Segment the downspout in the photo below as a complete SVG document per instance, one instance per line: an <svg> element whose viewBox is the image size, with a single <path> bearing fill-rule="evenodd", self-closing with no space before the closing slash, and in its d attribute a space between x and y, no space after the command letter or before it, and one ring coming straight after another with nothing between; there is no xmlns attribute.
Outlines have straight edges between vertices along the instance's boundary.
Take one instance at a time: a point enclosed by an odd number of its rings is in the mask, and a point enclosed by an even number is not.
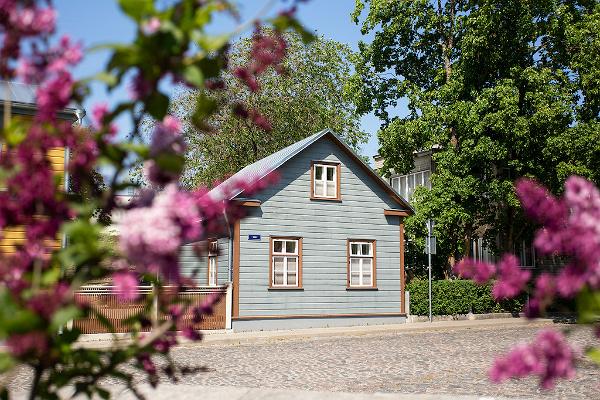
<svg viewBox="0 0 600 400"><path fill-rule="evenodd" d="M227 215L225 209L223 212L224 217L228 230L229 237L228 238L228 280L230 284L233 280L233 269L232 265L233 249L233 239L232 235L231 226L228 220Z"/></svg>
<svg viewBox="0 0 600 400"><path fill-rule="evenodd" d="M226 222L229 234L228 243L228 283L226 295L226 321L225 328L231 331L232 327L233 307L232 301L233 301L232 295L233 289L233 269L232 265L233 253L233 238L231 226L227 218L227 214L224 209L223 213L225 221Z"/></svg>

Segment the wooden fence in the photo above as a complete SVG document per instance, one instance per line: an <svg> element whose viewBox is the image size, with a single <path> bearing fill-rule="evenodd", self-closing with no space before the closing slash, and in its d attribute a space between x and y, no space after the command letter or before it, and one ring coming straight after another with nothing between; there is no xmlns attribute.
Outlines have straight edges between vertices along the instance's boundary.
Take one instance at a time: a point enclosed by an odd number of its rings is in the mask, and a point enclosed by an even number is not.
<svg viewBox="0 0 600 400"><path fill-rule="evenodd" d="M94 285L81 288L75 295L76 301L84 302L88 304L111 322L115 329L114 333L125 333L129 331L128 327L123 321L141 312L148 306L144 300L145 296L153 290L151 286L143 286L139 288L141 299L133 301L121 301L114 295L112 286L99 286ZM225 329L227 321L227 286L210 287L186 288L175 294L178 298L189 300L191 305L182 317L184 326L192 325L192 307L201 305L207 296L217 293L222 293L222 297L214 307L214 312L211 316L206 315L200 323L193 324L194 328L200 330ZM92 314L87 318L73 320L73 327L79 328L82 333L105 333L109 332L96 315ZM150 316L156 312L156 308L151 306L145 312ZM167 315L155 315L155 319L166 320ZM148 331L151 328L141 329Z"/></svg>

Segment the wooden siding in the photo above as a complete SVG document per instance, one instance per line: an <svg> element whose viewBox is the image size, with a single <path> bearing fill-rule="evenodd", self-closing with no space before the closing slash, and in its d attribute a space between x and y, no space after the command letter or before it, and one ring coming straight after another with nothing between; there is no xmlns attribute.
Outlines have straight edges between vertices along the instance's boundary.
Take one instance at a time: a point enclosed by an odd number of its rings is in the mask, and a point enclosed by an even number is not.
<svg viewBox="0 0 600 400"><path fill-rule="evenodd" d="M397 313L401 311L400 293L401 283L399 233L399 218L395 216L385 216L383 209L397 208L397 204L345 153L328 139L324 137L279 168L280 182L255 196L262 202L261 206L248 208L248 216L241 221L240 235L239 302L239 317L291 315ZM269 291L269 236L295 236L303 238L302 290L290 291ZM347 275L346 242L347 238L376 240L377 274L377 290L367 291L346 291ZM341 163L341 202L310 200L310 164L317 159ZM261 234L261 241L247 241L249 234Z"/></svg>
<svg viewBox="0 0 600 400"><path fill-rule="evenodd" d="M197 285L204 286L208 284L207 278L208 274L208 262L207 257L198 258L194 253L192 248L193 244L183 245L180 257L181 269L182 273L188 277L194 277ZM228 272L228 238L222 238L218 240L219 251L217 269L217 284L220 285L227 283L229 281Z"/></svg>
<svg viewBox="0 0 600 400"><path fill-rule="evenodd" d="M25 227L14 227L3 230L0 239L0 254L8 256L15 253L15 246L24 243L25 239ZM64 185L65 173L65 149L62 147L58 148L49 149L48 156L53 172L61 177L61 185ZM61 243L60 237L48 243L48 246L54 249L60 247ZM2 151L7 151L3 146ZM21 117L26 119L31 117Z"/></svg>

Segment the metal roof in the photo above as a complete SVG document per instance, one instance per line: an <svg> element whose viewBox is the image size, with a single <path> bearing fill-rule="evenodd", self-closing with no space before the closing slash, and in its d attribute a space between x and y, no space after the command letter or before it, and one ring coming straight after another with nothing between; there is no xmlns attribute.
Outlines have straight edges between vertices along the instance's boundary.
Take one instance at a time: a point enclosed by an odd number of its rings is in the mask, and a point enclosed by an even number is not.
<svg viewBox="0 0 600 400"><path fill-rule="evenodd" d="M263 178L278 168L298 154L323 137L328 135L349 154L381 185L388 193L392 193L394 198L407 210L413 212L412 206L404 199L385 181L359 156L335 133L331 129L327 128L272 154L245 167L227 179L208 193L212 197L223 199L226 195L226 188L240 180L248 181L255 181ZM242 190L239 190L230 195L230 200L241 194Z"/></svg>
<svg viewBox="0 0 600 400"><path fill-rule="evenodd" d="M0 107L2 107L5 101L11 101L11 107L17 110L21 109L28 110L32 110L36 108L36 95L37 87L38 86L11 81L0 80ZM71 103L61 112L75 115L79 117L83 117L84 111L74 103Z"/></svg>

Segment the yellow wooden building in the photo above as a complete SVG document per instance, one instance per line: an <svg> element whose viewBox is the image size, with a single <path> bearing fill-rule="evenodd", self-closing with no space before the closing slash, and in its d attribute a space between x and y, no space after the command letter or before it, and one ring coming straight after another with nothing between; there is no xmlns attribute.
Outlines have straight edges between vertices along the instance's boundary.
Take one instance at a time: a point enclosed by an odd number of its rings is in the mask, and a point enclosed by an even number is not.
<svg viewBox="0 0 600 400"><path fill-rule="evenodd" d="M36 104L35 100L36 86L0 80L0 128L3 129L6 120L12 118L32 118L36 112ZM67 168L69 157L69 148L55 148L50 151L49 156L54 172L62 177L64 189L68 191L69 180ZM0 239L0 257L14 253L16 245L23 242L25 234L25 227L19 227L4 230ZM63 120L70 121L74 124L81 124L83 116L85 115L84 111L74 106L70 106L58 113L58 118ZM57 247L63 245L63 241L58 237L54 245ZM0 149L3 153L6 149L3 145Z"/></svg>

